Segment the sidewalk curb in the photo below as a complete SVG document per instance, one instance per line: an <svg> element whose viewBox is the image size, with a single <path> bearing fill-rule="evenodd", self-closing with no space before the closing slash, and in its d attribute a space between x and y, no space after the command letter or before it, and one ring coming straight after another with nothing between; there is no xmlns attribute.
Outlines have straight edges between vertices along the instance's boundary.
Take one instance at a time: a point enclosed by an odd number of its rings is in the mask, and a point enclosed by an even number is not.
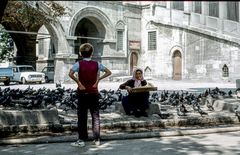
<svg viewBox="0 0 240 155"><path fill-rule="evenodd" d="M145 138L162 137L181 136L189 135L206 134L228 132L240 131L240 126L235 126L233 127L218 127L209 129L182 129L171 131L158 131L148 132L132 133L120 132L113 134L102 134L101 137L102 140L117 140L130 139ZM64 136L45 136L30 138L26 138L8 139L4 139L0 140L0 145L15 144L26 144L30 143L33 144L48 143L67 142L71 142L77 140L77 135L66 135Z"/></svg>

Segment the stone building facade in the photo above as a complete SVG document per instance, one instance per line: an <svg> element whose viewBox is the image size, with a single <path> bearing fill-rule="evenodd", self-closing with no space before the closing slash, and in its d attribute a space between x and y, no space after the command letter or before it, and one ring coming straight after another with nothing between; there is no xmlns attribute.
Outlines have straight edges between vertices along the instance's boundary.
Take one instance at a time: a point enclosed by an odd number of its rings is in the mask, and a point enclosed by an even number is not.
<svg viewBox="0 0 240 155"><path fill-rule="evenodd" d="M47 65L55 65L55 82L59 81L66 82L71 81L68 76L68 72L71 66L78 58L78 50L81 43L88 42L92 43L96 49L92 58L103 63L113 72L113 76L120 76L131 75L132 69L136 66L142 67L145 72L145 76L150 76L157 79L190 80L219 81L232 81L240 77L238 70L240 66L240 44L239 2L177 1L134 2L94 1L58 1L67 8L67 14L53 24L45 25L39 31L39 33L49 33L50 37L38 38L38 56L37 69L40 70ZM45 4L41 4L43 8Z"/></svg>

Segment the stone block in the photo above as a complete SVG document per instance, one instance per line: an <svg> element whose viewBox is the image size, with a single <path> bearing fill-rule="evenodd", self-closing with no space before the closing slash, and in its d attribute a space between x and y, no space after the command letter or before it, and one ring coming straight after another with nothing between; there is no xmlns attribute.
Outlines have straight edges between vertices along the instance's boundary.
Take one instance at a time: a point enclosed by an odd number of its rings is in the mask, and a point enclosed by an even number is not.
<svg viewBox="0 0 240 155"><path fill-rule="evenodd" d="M8 126L9 125L28 125L47 124L60 124L60 123L57 110L25 110L21 111L17 110L0 110L0 124Z"/></svg>
<svg viewBox="0 0 240 155"><path fill-rule="evenodd" d="M125 114L126 114L122 105L121 102L116 102L115 105L115 111L118 112Z"/></svg>
<svg viewBox="0 0 240 155"><path fill-rule="evenodd" d="M237 89L240 88L240 79L236 79L236 87Z"/></svg>
<svg viewBox="0 0 240 155"><path fill-rule="evenodd" d="M226 110L230 112L234 112L236 108L237 109L239 105L239 102L236 100L229 100L231 99L227 100L226 99L224 100L216 100L213 105L215 111L219 111Z"/></svg>
<svg viewBox="0 0 240 155"><path fill-rule="evenodd" d="M148 112L148 115L157 114L161 113L160 112L160 105L156 103L151 103L149 106L149 108L147 112Z"/></svg>
<svg viewBox="0 0 240 155"><path fill-rule="evenodd" d="M160 108L159 104L156 103L152 103L149 105L149 109L147 111L148 115L157 114L161 113L160 112ZM116 111L121 113L126 114L122 105L121 102L117 102L115 105L115 109Z"/></svg>

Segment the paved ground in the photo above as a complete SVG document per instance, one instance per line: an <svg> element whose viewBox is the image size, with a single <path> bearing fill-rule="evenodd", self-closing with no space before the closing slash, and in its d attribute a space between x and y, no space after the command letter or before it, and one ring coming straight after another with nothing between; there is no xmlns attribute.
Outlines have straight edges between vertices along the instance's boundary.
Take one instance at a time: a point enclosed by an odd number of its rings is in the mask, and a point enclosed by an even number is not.
<svg viewBox="0 0 240 155"><path fill-rule="evenodd" d="M117 140L103 141L101 146L97 147L90 144L92 143L88 141L86 147L82 148L74 147L70 146L70 142L66 143L56 143L34 144L14 145L0 146L0 154L3 155L68 155L66 154L73 155L87 154L102 155L160 155L158 154L167 155L226 155L240 155L240 150L239 146L240 142L240 131L236 132L221 133L209 134L205 134L189 136L164 137L158 138L137 139L125 140Z"/></svg>
<svg viewBox="0 0 240 155"><path fill-rule="evenodd" d="M195 90L203 88L213 88L217 87L222 88L227 88L236 89L236 83L234 82L210 82L190 81L183 81L165 80L146 80L151 83L155 86L158 87L158 90L188 90L192 88L195 88ZM0 88L4 88L9 87L14 89L18 88L23 89L27 88L28 86L33 87L36 89L43 87L45 87L51 89L55 89L56 87L57 86L53 83L40 84L30 84L22 85L11 83L10 86L4 86L1 82L0 84ZM117 82L101 81L99 84L99 90L104 89L110 89L117 90L120 84L124 82ZM67 89L69 88L76 89L77 85L74 83L72 84L63 84L61 85Z"/></svg>
<svg viewBox="0 0 240 155"><path fill-rule="evenodd" d="M177 155L188 155L192 154L196 155L200 154L213 155L240 155L240 148L238 147L240 143L240 131L236 132L232 132L209 134L205 134L190 136L179 136L156 138L139 139L117 140L105 140L101 146L97 147L90 145L90 142L87 142L87 146L84 148L76 148L70 146L70 142L64 143L53 143L14 145L4 146L0 146L0 155L61 155L72 154L70 155L88 154L121 155L125 154L134 155L156 154ZM188 90L199 91L204 90L207 88L213 88L218 87L224 89L236 89L236 85L235 82L210 82L188 81L174 81L170 80L166 81L148 80L150 82L160 90ZM112 82L102 81L99 85L99 89L111 89L116 90L122 82ZM55 84L51 83L49 84L31 84L30 87L37 89L41 87L47 87L45 88L56 89ZM21 85L11 84L9 87L13 89L18 89L16 88L25 89L30 85ZM77 84L62 84L66 89L71 88L75 89ZM0 84L0 89L7 88L1 84Z"/></svg>

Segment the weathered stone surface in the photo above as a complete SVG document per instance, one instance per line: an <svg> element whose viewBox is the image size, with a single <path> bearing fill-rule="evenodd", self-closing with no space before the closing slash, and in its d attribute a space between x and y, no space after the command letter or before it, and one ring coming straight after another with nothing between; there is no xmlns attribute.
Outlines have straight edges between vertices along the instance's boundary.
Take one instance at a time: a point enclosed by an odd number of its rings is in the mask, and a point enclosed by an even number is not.
<svg viewBox="0 0 240 155"><path fill-rule="evenodd" d="M207 115L201 116L198 112L194 111L190 111L186 116L178 116L174 110L176 109L171 109L172 117L165 119L161 119L158 114L149 115L148 117L141 117L137 118L133 116L128 116L124 113L120 113L115 111L110 113L100 113L100 119L101 123L100 124L101 131L106 132L110 131L129 132L137 132L157 130L170 128L183 127L207 127L220 125L233 124L239 124L239 118L235 114L233 109L240 104L237 99L229 98L230 99L218 100L214 102L216 111L207 111L207 109L203 109L209 114ZM68 114L71 116L65 116L61 114L62 119L67 119L72 120L67 123L62 122L61 125L58 118L58 114L56 111L51 114L47 115L44 113L46 120L42 121L38 118L31 118L33 117L37 117L37 115L28 116L29 114L24 115L29 117L26 119L19 119L14 117L17 113L20 118L19 113L23 113L25 111L14 111L15 114L10 115L11 120L12 122L7 125L0 124L0 137L7 137L18 134L23 134L30 135L42 133L64 133L66 132L71 133L77 131L77 114ZM158 113L159 109L157 108L173 108L165 105L160 107L156 102L149 107L156 108L152 111ZM1 122L1 123L7 120L3 114L9 114L9 110L2 110L1 120L5 120ZM88 128L91 133L91 129L92 131L91 118L89 113ZM121 106L120 102L115 105L117 106ZM31 121L25 122L29 119L34 119ZM119 107L115 109L120 109ZM36 124L31 124L33 122Z"/></svg>
<svg viewBox="0 0 240 155"><path fill-rule="evenodd" d="M28 125L47 124L60 124L57 110L26 110L22 111L16 110L0 110L0 124L5 125Z"/></svg>
<svg viewBox="0 0 240 155"><path fill-rule="evenodd" d="M147 111L148 115L157 114L161 113L160 112L160 105L156 103L152 103L149 105L149 109ZM115 108L116 112L119 112L123 114L126 114L122 105L121 102L117 102L115 105Z"/></svg>
<svg viewBox="0 0 240 155"><path fill-rule="evenodd" d="M213 105L215 111L221 111L226 110L230 112L234 112L235 109L239 106L240 106L240 102L238 100L232 99L227 99L223 100L216 100Z"/></svg>
<svg viewBox="0 0 240 155"><path fill-rule="evenodd" d="M240 88L240 79L236 79L236 88Z"/></svg>

